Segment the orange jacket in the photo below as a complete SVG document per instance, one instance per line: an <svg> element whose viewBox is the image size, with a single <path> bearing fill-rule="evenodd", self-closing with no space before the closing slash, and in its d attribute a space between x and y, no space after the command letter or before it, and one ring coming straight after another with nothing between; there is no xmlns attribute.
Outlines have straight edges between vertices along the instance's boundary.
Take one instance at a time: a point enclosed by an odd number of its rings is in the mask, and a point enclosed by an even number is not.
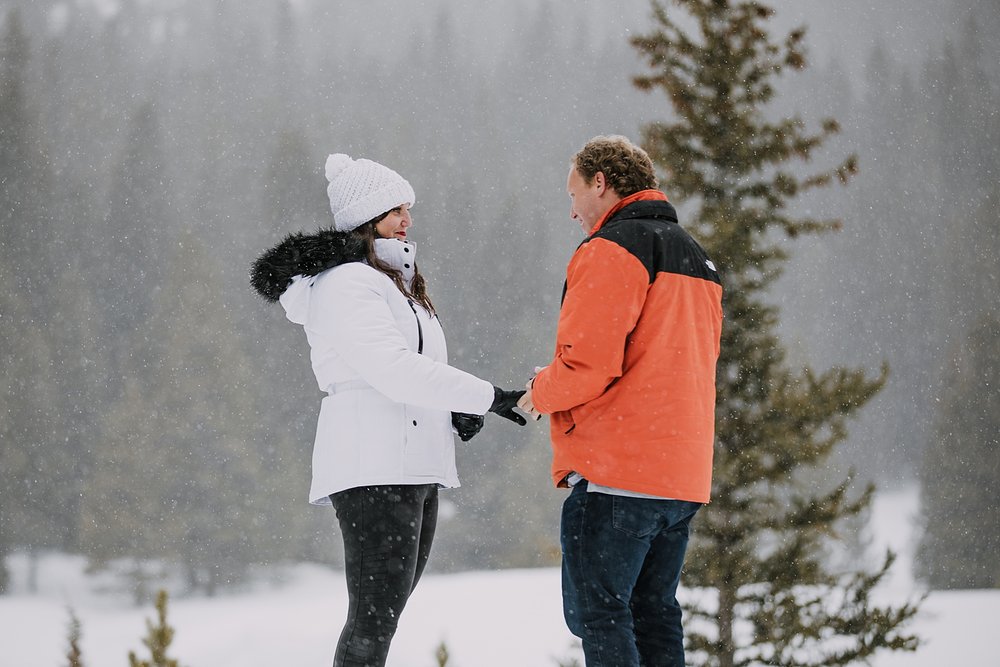
<svg viewBox="0 0 1000 667"><path fill-rule="evenodd" d="M532 387L533 404L542 412L550 414L553 451L552 477L557 486L565 486L565 477L573 471L598 484L682 500L709 502L714 432L716 362L719 354L722 317L720 278L704 251L677 223L675 210L660 191L646 190L625 198L611 210L577 250L569 262L556 338L555 358L535 378Z"/></svg>

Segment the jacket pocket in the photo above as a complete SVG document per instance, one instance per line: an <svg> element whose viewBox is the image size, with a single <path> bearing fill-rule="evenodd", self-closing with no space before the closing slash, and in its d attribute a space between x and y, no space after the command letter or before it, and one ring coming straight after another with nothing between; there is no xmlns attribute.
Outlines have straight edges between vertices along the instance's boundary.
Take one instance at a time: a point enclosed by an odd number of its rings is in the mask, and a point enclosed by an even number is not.
<svg viewBox="0 0 1000 667"><path fill-rule="evenodd" d="M357 410L353 423L354 446L359 449L359 471L363 476L380 477L397 474L402 465L403 445L405 434L402 406L391 401L373 390L358 392Z"/></svg>
<svg viewBox="0 0 1000 667"><path fill-rule="evenodd" d="M591 419L600 409L595 407L592 401L570 409L568 412L568 422L563 432L568 435L573 432L577 427Z"/></svg>
<svg viewBox="0 0 1000 667"><path fill-rule="evenodd" d="M574 429L575 425L570 411L553 412L550 416L551 424L555 432L560 432L566 435L570 434Z"/></svg>
<svg viewBox="0 0 1000 667"><path fill-rule="evenodd" d="M407 405L404 427L406 431L404 449L404 472L410 475L427 475L444 476L454 459L454 437L451 431L450 413Z"/></svg>

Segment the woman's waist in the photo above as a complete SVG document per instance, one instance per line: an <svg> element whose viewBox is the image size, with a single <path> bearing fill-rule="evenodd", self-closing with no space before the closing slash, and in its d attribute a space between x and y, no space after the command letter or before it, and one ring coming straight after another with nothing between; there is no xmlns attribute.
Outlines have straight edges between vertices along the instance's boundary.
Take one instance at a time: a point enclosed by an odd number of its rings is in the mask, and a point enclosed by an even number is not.
<svg viewBox="0 0 1000 667"><path fill-rule="evenodd" d="M329 383L321 389L331 396L352 391L376 390L368 382L360 378L354 378L341 381Z"/></svg>

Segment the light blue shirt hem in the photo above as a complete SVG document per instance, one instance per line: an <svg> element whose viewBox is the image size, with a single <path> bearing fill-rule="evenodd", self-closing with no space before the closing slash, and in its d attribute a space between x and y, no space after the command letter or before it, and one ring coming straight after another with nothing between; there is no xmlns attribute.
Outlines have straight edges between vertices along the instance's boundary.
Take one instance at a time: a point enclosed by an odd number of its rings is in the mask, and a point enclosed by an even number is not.
<svg viewBox="0 0 1000 667"><path fill-rule="evenodd" d="M614 487L610 487L597 484L588 480L588 492L601 493L618 496L644 499L665 500L676 500L673 498L641 493ZM580 482L586 480L583 476L575 472L571 472L565 479L570 486L574 486Z"/></svg>

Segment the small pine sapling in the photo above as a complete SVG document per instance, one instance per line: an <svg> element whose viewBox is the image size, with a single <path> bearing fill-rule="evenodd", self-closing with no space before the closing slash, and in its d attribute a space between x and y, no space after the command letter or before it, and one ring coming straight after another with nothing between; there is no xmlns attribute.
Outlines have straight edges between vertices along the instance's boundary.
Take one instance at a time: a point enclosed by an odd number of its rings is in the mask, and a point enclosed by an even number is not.
<svg viewBox="0 0 1000 667"><path fill-rule="evenodd" d="M158 615L158 621L157 626L147 619L148 636L142 641L151 652L151 660L139 660L133 652L129 651L129 661L130 667L179 667L178 661L167 657L167 651L173 639L175 630L167 624L167 606L168 596L165 590L161 589L158 594L156 604Z"/></svg>
<svg viewBox="0 0 1000 667"><path fill-rule="evenodd" d="M66 656L68 661L68 667L84 667L81 650L79 644L82 636L81 623L72 608L68 608L68 612L70 617L69 628L69 648Z"/></svg>

